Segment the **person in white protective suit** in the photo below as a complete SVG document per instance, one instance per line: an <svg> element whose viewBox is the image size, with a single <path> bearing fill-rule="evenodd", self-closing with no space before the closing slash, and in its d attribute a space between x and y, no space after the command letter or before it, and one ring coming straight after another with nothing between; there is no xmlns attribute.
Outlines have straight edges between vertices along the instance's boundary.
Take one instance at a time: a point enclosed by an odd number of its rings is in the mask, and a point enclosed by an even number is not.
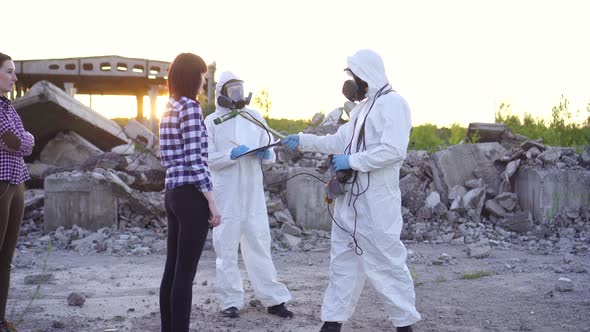
<svg viewBox="0 0 590 332"><path fill-rule="evenodd" d="M271 314L286 318L294 315L284 305L292 298L285 285L277 281L277 274L271 256L271 239L264 192L261 163L274 163L276 156L272 148L247 155L239 156L249 150L269 145L272 141L272 137L267 131L241 116L235 116L235 110L246 112L266 126L266 122L259 113L246 107L251 96L244 98L243 82L231 72L222 72L216 87L217 110L204 120L209 136L209 165L212 175L215 199L224 217L224 223L213 230L213 242L216 255L216 285L222 301L222 313L228 317L237 318L244 305L244 294L238 262L238 248L240 248L248 275L257 297Z"/></svg>
<svg viewBox="0 0 590 332"><path fill-rule="evenodd" d="M308 134L288 135L282 143L292 149L333 154L332 167L337 171L352 170L352 177L343 185L346 192L336 198L333 227L331 233L330 276L321 311L321 318L324 323L320 331L340 331L342 323L351 317L366 280L370 281L384 304L385 310L397 331L412 331L411 325L422 319L415 306L415 292L412 277L406 265L406 248L399 239L402 228L401 195L399 185L399 172L406 155L411 127L411 118L408 104L389 84L381 57L371 50L360 50L348 59L347 73L354 79L345 82L343 92L348 99L361 102L351 111L349 122L341 126L334 135L318 136Z"/></svg>

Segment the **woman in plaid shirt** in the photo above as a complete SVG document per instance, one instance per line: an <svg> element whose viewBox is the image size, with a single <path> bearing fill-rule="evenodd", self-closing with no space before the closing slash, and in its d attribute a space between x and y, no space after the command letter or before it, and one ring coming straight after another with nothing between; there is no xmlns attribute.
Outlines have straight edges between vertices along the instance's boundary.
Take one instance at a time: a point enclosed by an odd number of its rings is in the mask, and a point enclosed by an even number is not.
<svg viewBox="0 0 590 332"><path fill-rule="evenodd" d="M23 157L31 154L34 143L34 139L31 134L25 131L21 120L9 99L4 95L12 90L17 80L14 63L10 57L0 52L0 332L15 332L16 328L11 324L5 321L5 315L10 278L11 263L16 246L24 210L24 193L25 189L24 182L29 179L29 174L24 162Z"/></svg>
<svg viewBox="0 0 590 332"><path fill-rule="evenodd" d="M188 332L192 301L192 284L210 225L215 228L221 221L221 216L212 194L212 183L208 163L208 138L200 105L196 98L202 92L208 65L198 56L190 53L182 53L176 57L171 65L168 76L168 84L170 99L160 122L160 144L162 164L167 169L165 203L168 222L167 258L160 290L161 332Z"/></svg>

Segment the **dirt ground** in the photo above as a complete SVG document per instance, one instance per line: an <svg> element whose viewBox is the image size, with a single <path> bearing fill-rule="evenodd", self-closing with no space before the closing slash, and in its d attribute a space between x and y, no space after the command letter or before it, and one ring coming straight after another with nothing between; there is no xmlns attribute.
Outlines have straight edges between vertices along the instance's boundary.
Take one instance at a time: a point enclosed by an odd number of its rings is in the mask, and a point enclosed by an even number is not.
<svg viewBox="0 0 590 332"><path fill-rule="evenodd" d="M483 259L467 258L462 246L407 244L412 252L408 264L417 279L417 306L424 319L414 326L416 331L590 331L590 274L584 271L590 269L590 256L571 256L572 262L566 264L563 254L542 255L516 250L495 250L491 257ZM137 257L116 257L103 255L81 256L70 251L51 252L44 272L55 275L55 281L41 286L39 294L25 313L18 331L63 331L80 332L159 331L158 289L163 269L165 257L160 255ZM266 314L265 309L256 301L249 283L244 283L247 304L239 319L224 318L219 314L220 306L215 294L214 251L206 250L202 258L194 284L191 331L294 331L307 332L318 331L321 324L319 316L323 293L327 284L329 251L273 253L280 279L289 287L293 298L289 305L296 317L287 320ZM8 310L9 319L17 319L31 300L37 286L24 284L25 276L43 273L43 255L21 252L15 262L17 266L13 271ZM367 284L352 319L344 324L343 331L393 331L373 289ZM574 290L569 292L555 292L554 286L559 277L568 277L574 282ZM72 292L78 292L88 296L83 307L68 306L67 297ZM432 264L443 252L454 258L442 265ZM27 261L35 263L24 268L18 266ZM569 266L577 266L578 272L568 272ZM463 279L467 274L475 274L475 279ZM490 276L476 278L489 272Z"/></svg>

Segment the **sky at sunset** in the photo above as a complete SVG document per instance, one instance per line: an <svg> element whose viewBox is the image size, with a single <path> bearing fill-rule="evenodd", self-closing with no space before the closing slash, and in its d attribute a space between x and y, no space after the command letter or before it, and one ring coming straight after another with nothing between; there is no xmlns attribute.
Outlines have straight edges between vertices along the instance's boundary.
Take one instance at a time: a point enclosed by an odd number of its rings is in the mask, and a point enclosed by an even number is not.
<svg viewBox="0 0 590 332"><path fill-rule="evenodd" d="M263 89L268 90L272 103L271 118L309 118L319 111L329 111L342 105L345 100L341 93L347 57L359 49L371 48L383 56L390 83L410 103L414 124L433 123L439 125L493 121L495 111L502 102L509 102L516 113L527 113L546 118L563 93L570 101L572 111L581 110L585 119L590 96L590 18L590 1L520 1L437 0L395 1L391 0L285 1L102 1L26 0L27 12L14 2L3 5L4 38L0 50L16 60L112 55L170 61L180 52L192 52L200 55L209 63L216 62L218 72L232 70L246 81L247 89L255 93ZM135 97L93 96L93 108L109 117L135 115ZM82 102L89 103L88 96L77 96ZM160 97L159 106L163 107L165 97Z"/></svg>

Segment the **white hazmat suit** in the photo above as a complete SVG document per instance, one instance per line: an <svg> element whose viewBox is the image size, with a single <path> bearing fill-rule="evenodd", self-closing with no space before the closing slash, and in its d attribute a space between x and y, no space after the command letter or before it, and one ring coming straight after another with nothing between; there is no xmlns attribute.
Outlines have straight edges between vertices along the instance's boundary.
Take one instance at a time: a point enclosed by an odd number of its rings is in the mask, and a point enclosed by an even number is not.
<svg viewBox="0 0 590 332"><path fill-rule="evenodd" d="M411 126L410 110L405 100L397 92L391 92L378 98L366 119L365 136L366 150L356 151L360 127L379 89L388 84L383 62L379 55L369 50L363 50L348 58L349 69L362 80L368 83L367 99L359 103L351 112L351 120L340 128L334 135L320 136L300 134L299 148L304 151L312 151L330 154L344 154L354 132L349 160L350 167L357 172L359 188L353 191L361 194L356 202L356 239L364 254L356 255L351 236L333 224L331 233L330 272L329 284L324 297L321 314L322 321L340 322L348 320L353 313L366 279L370 281L384 304L385 310L393 324L398 327L410 325L422 319L415 307L415 294L412 277L406 265L407 250L400 240L402 226L401 197L399 185L399 172L406 154ZM352 234L355 227L355 208L350 204L351 184L346 186L347 192L336 199L334 217L338 224Z"/></svg>
<svg viewBox="0 0 590 332"><path fill-rule="evenodd" d="M218 125L213 124L215 119L232 111L218 106L215 112L209 115L205 120L209 138L209 165L212 175L215 199L220 209L223 220L221 225L213 229L213 242L217 257L216 262L216 286L221 297L223 309L231 307L243 308L244 304L241 275L238 265L238 246L240 248L248 275L256 295L263 305L268 307L289 301L291 297L285 285L277 281L277 274L271 256L271 238L266 207L260 158L253 154L231 160L230 154L236 143L247 146L252 149L268 145L269 141L266 131L241 116L237 116ZM238 78L231 72L222 73L216 86L216 97L220 96L223 85L230 80ZM265 121L259 113L253 110L244 108L247 112L266 125ZM277 155L271 150L271 156L263 163L273 163Z"/></svg>

